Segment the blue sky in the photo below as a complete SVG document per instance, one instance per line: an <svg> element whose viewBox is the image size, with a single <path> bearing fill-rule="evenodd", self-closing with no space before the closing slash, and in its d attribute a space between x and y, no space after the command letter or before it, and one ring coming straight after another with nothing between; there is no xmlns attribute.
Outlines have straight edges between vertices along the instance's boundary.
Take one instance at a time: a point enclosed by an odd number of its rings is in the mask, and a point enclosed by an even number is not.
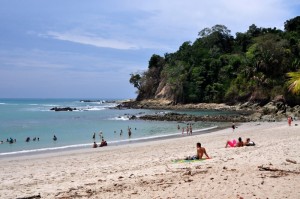
<svg viewBox="0 0 300 199"><path fill-rule="evenodd" d="M0 98L136 98L135 89L129 83L130 73L146 70L152 53L162 55L176 51L183 42L195 40L199 31L207 27L211 27L217 24L225 25L231 30L233 35L237 32L245 32L251 24L255 24L259 27L276 27L282 29L286 20L296 17L300 12L300 0L212 0L208 1L190 0L154 0L150 1L132 0L90 0L86 1L74 0L1 0L0 17Z"/></svg>

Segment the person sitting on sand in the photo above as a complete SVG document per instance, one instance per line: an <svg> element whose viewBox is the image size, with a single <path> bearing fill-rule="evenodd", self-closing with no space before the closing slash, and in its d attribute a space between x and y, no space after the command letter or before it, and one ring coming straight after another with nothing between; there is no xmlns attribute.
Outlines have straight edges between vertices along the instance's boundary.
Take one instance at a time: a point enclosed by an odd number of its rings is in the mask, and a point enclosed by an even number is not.
<svg viewBox="0 0 300 199"><path fill-rule="evenodd" d="M103 138L102 141L99 146L100 147L107 146L107 143Z"/></svg>
<svg viewBox="0 0 300 199"><path fill-rule="evenodd" d="M255 143L252 141L250 141L250 138L247 138L245 143L243 144L246 146L255 146Z"/></svg>
<svg viewBox="0 0 300 199"><path fill-rule="evenodd" d="M201 147L201 143L198 142L196 145L197 149L197 155L191 156L186 157L185 160L197 160L195 159L201 160L203 156L204 153L205 155L207 158L207 159L211 159L210 158L207 153L205 148L203 147Z"/></svg>
<svg viewBox="0 0 300 199"><path fill-rule="evenodd" d="M235 139L231 141L227 141L226 144L225 148L229 147L227 146L232 147L243 147L244 145L244 144L241 137L240 138L239 136L238 141L237 143Z"/></svg>
<svg viewBox="0 0 300 199"><path fill-rule="evenodd" d="M197 159L202 159L204 153L207 158L208 160L210 158L207 153L205 148L203 147L201 147L201 143L198 142L196 145L197 147Z"/></svg>
<svg viewBox="0 0 300 199"><path fill-rule="evenodd" d="M93 148L97 148L97 146L96 142L94 142L93 147Z"/></svg>

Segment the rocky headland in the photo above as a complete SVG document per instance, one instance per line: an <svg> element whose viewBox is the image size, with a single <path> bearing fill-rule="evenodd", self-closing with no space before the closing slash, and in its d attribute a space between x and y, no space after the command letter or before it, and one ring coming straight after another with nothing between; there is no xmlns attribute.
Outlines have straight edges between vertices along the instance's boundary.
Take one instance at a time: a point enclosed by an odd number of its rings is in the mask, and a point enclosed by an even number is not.
<svg viewBox="0 0 300 199"><path fill-rule="evenodd" d="M257 103L253 103L249 102L232 105L211 103L185 104L174 104L170 101L166 100L145 100L141 101L129 101L123 102L118 105L118 108L122 109L127 108L144 109L167 110L210 110L231 111L237 113L233 115L218 115L210 116L212 115L199 116L186 114L170 113L149 115L145 115L138 117L132 117L132 119L156 120L165 121L207 121L230 122L238 122L261 121L267 121L272 122L285 120L289 116L297 119L300 115L300 107L299 105L291 107L281 100L274 100L262 106Z"/></svg>

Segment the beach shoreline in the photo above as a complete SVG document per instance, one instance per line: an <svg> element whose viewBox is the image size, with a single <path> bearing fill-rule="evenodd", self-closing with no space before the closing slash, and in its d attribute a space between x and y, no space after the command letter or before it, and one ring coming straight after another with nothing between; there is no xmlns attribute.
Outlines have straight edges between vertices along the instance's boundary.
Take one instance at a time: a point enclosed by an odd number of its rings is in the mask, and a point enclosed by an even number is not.
<svg viewBox="0 0 300 199"><path fill-rule="evenodd" d="M139 143L155 141L170 139L179 138L183 136L195 136L201 134L209 133L229 127L229 123L228 125L219 126L215 126L202 129L198 129L194 130L193 135L186 135L185 131L183 135L180 128L180 132L161 135L150 137L146 137L131 139L130 138L126 140L118 141L114 141L108 142L108 146L106 147L110 147L122 145L126 145ZM0 153L0 161L1 159L10 158L18 158L24 156L31 156L47 154L51 154L53 155L70 151L70 152L79 151L87 149L92 148L93 144L92 142L88 144L73 145L67 146L63 146L56 148L43 148L23 151L19 151ZM103 149L103 146L102 148L98 147L99 150ZM100 143L101 142L96 143L99 145Z"/></svg>
<svg viewBox="0 0 300 199"><path fill-rule="evenodd" d="M91 148L87 149L42 155L24 156L20 158L3 158L0 163L2 187L0 194L0 198L14 198L27 197L39 195L43 198L166 198L276 198L300 198L300 159L299 155L300 145L300 126L295 126L296 120L291 127L285 122L258 122L242 123L233 133L231 127L204 134L124 145L114 146L101 148L101 151ZM212 159L197 162L179 163L173 163L172 160L181 159L189 155L195 155L196 142L201 142ZM245 138L250 137L257 145L252 147L232 148L224 148L226 140L239 137ZM288 162L287 159L297 162L295 163Z"/></svg>

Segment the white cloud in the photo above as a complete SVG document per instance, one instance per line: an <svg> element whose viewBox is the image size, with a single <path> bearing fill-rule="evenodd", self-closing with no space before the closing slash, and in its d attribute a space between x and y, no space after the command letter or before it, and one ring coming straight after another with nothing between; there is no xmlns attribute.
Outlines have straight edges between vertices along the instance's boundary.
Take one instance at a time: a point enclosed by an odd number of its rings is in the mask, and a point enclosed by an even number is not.
<svg viewBox="0 0 300 199"><path fill-rule="evenodd" d="M123 50L136 49L139 47L135 45L128 42L121 41L114 39L108 39L102 38L98 36L87 34L81 34L69 32L62 33L58 32L50 31L46 34L55 39L73 42L88 45L99 47L110 48Z"/></svg>

